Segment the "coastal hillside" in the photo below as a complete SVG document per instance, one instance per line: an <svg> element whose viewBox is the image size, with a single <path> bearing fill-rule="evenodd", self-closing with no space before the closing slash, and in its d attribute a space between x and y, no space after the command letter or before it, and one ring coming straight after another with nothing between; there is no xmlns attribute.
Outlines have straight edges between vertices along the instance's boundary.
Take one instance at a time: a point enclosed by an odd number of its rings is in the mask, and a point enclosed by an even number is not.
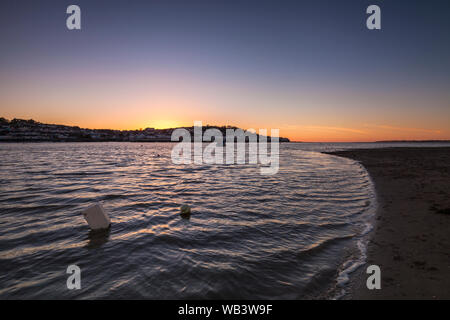
<svg viewBox="0 0 450 320"><path fill-rule="evenodd" d="M150 128L135 130L90 129L81 128L77 126L71 126L52 124L45 124L32 120L14 119L10 121L4 118L0 118L0 142L106 142L110 141L127 142L170 142L172 133L176 128L160 129ZM211 128L219 129L225 137L226 129L238 129L237 127L229 126L211 126L207 125L202 127L204 131ZM188 130L193 137L194 127L182 127ZM289 142L288 138L279 137L279 142Z"/></svg>

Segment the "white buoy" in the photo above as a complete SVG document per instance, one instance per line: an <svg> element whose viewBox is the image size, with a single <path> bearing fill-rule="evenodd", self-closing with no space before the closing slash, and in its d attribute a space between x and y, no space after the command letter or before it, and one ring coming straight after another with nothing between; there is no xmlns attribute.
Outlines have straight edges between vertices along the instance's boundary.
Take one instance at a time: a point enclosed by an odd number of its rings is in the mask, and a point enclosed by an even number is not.
<svg viewBox="0 0 450 320"><path fill-rule="evenodd" d="M83 215L87 222L89 226L92 230L97 230L108 229L110 226L110 219L108 215L105 211L103 207L100 203L99 203L92 205L89 207L84 211L83 210Z"/></svg>

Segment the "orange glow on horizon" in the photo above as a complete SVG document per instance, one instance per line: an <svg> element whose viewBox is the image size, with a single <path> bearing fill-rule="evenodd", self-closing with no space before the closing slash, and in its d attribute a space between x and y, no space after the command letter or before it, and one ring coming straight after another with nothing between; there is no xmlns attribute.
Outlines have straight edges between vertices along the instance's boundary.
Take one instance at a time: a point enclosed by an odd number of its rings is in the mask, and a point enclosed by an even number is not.
<svg viewBox="0 0 450 320"><path fill-rule="evenodd" d="M280 136L288 138L292 141L313 142L367 142L383 140L450 140L450 110L448 106L449 94L436 95L426 90L408 88L394 91L352 90L350 85L302 82L294 83L267 83L260 79L223 78L211 75L158 71L149 74L137 72L119 72L85 74L76 72L66 79L53 72L27 74L0 82L4 93L0 102L1 110L0 117L26 119L33 119L42 123L59 124L95 129L138 130L150 127L158 129L193 126L194 121L202 121L203 125L230 125L245 129L269 129L279 129Z"/></svg>
<svg viewBox="0 0 450 320"><path fill-rule="evenodd" d="M178 121L163 119L159 119L157 120L151 121L144 127L151 127L157 129L163 129L181 127L185 125Z"/></svg>
<svg viewBox="0 0 450 320"><path fill-rule="evenodd" d="M450 140L450 130L407 127L388 125L365 124L355 127L322 126L316 125L265 125L257 126L237 121L215 121L211 119L207 121L198 119L196 121L202 121L204 126L208 125L219 126L227 125L234 126L244 129L253 129L258 133L260 129L267 129L268 135L270 135L270 129L279 129L279 133L281 137L289 138L291 142L369 142L391 140ZM194 125L194 121L165 118L155 118L151 120L143 119L140 121L123 122L100 119L101 120L91 119L88 121L67 121L54 117L45 117L39 118L19 116L15 118L28 119L32 119L41 123L66 125L71 126L77 126L82 128L99 129L130 130L136 130L148 128L163 129L182 127L189 127Z"/></svg>

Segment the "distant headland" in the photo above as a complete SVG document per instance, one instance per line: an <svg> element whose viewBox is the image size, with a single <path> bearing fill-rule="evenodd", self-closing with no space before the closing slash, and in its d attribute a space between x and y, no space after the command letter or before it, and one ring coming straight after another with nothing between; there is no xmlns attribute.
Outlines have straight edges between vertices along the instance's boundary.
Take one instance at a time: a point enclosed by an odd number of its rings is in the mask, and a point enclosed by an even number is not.
<svg viewBox="0 0 450 320"><path fill-rule="evenodd" d="M379 141L375 141L375 143L445 143L450 142L450 140L383 140Z"/></svg>
<svg viewBox="0 0 450 320"><path fill-rule="evenodd" d="M172 133L176 128L158 129L152 128L148 128L141 130L124 130L102 129L91 129L81 128L77 126L71 126L52 124L45 124L32 120L14 119L10 121L0 116L0 142L115 142L171 142L171 137ZM226 129L240 129L233 126L208 126L203 126L203 130L214 128L218 129L225 135ZM194 126L190 127L181 127L188 130L193 136ZM279 137L279 142L291 142L288 138ZM271 137L268 137L269 142Z"/></svg>

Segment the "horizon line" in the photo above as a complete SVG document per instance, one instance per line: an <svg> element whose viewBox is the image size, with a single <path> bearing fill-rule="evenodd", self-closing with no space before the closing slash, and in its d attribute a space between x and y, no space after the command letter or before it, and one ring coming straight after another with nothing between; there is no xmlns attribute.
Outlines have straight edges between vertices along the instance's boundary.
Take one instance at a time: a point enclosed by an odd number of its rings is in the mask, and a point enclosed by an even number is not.
<svg viewBox="0 0 450 320"><path fill-rule="evenodd" d="M344 141L339 140L319 141L297 140L293 140L289 139L291 143L399 143L403 142L408 143L413 143L436 142L434 143L450 142L450 139L399 139L377 140L368 140L364 141L360 140ZM62 126L71 127L75 127L86 130L101 130L124 131L143 131L147 129L163 130L167 130L180 128L184 128L195 127L195 125L189 126L185 126L169 127L161 128L151 127L131 129L123 129L101 128L92 128L82 127L78 125L72 125L57 123L50 123L42 122L38 120L31 119L23 119L14 117L14 118L10 120L0 115L0 120L6 120L7 122L11 122L15 120L24 121L32 121L39 124L47 125ZM218 125L216 124L207 124L201 126L208 127L230 127L240 129L243 129L241 128L235 125L225 124ZM242 130L248 130L254 128L247 128ZM281 134L279 138L283 138Z"/></svg>

